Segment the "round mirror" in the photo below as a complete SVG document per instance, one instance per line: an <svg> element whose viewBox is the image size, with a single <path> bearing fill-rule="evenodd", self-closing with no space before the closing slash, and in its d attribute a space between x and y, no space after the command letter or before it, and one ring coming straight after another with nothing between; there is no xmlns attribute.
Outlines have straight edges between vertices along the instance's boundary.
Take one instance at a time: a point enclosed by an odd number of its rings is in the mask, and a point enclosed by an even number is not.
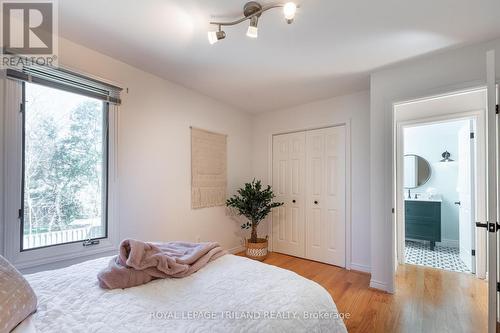
<svg viewBox="0 0 500 333"><path fill-rule="evenodd" d="M404 155L404 189L411 189L419 187L425 184L429 179L431 175L431 168L429 162L425 159L420 156L412 154Z"/></svg>

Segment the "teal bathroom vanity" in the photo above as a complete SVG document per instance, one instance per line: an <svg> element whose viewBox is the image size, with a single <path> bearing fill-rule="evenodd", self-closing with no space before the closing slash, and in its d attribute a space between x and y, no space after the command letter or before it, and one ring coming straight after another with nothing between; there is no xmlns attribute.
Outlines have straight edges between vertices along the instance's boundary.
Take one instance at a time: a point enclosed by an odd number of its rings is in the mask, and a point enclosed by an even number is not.
<svg viewBox="0 0 500 333"><path fill-rule="evenodd" d="M441 242L441 199L436 199L436 195L428 195L422 186L428 182L432 174L431 164L423 157L413 154L406 154L404 157L405 220L405 239L409 239L425 241L429 241L431 250L434 250L436 242ZM414 190L421 187L420 194ZM427 199L422 198L426 195Z"/></svg>
<svg viewBox="0 0 500 333"><path fill-rule="evenodd" d="M429 241L431 250L434 250L435 242L441 242L441 200L408 199L405 199L405 238L418 240Z"/></svg>

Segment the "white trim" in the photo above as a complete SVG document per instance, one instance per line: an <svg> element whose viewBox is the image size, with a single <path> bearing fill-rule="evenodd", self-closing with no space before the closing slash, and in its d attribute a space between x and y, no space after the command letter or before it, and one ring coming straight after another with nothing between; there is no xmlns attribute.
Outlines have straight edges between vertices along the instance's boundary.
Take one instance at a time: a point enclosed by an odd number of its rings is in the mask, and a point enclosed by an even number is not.
<svg viewBox="0 0 500 333"><path fill-rule="evenodd" d="M346 180L346 189L345 215L346 219L345 232L346 241L345 248L345 259L346 269L351 270L353 265L352 262L352 148L351 125L351 117L345 122L346 130L345 136L346 142L345 152L346 154L346 162L345 166L346 174L345 172Z"/></svg>
<svg viewBox="0 0 500 333"><path fill-rule="evenodd" d="M288 134L307 131L343 126L345 126L346 132L346 203L345 201L346 219L345 230L346 230L345 253L345 268L349 270L352 268L352 236L351 232L352 228L352 204L351 206L352 198L352 186L351 163L351 149L352 145L351 130L351 118L349 118L344 122L340 122L335 124L329 125L305 128L306 129L292 129L273 133L268 136L268 175L269 183L273 184L273 137L277 135ZM273 227L272 214L269 214L268 232L269 238L268 245L269 243L269 251L273 252Z"/></svg>
<svg viewBox="0 0 500 333"><path fill-rule="evenodd" d="M370 288L372 288L387 291L389 292L389 288L388 285L382 282L371 279L369 284Z"/></svg>
<svg viewBox="0 0 500 333"><path fill-rule="evenodd" d="M234 247L226 250L228 251L228 252L232 254L236 254L242 252L246 250L246 247L241 245L239 246Z"/></svg>
<svg viewBox="0 0 500 333"><path fill-rule="evenodd" d="M4 176L6 193L10 193L4 200L4 219L5 223L4 244L4 256L13 263L17 268L22 269L90 256L108 252L117 249L119 243L118 214L118 167L117 163L118 135L118 106L110 105L109 110L108 190L108 238L100 240L100 244L87 247L83 247L81 242L70 244L63 244L51 247L37 249L21 252L20 247L19 222L18 217L19 202L21 195L20 181L21 177L21 114L18 110L22 97L20 89L14 88L11 84L18 84L18 88L20 88L20 82L11 80L5 80L6 105L5 112L5 162L6 168ZM10 90L6 87L10 85Z"/></svg>
<svg viewBox="0 0 500 333"><path fill-rule="evenodd" d="M273 136L276 134L271 134L268 138L268 184L272 185L273 183ZM272 213L270 213L267 218L268 220L268 233L267 231L268 237L268 250L272 252L273 252L273 230Z"/></svg>
<svg viewBox="0 0 500 333"><path fill-rule="evenodd" d="M14 255L9 255L14 247L13 241L16 237L12 231L20 228L13 228L18 222L18 214L20 195L20 182L15 181L20 177L21 168L19 162L21 158L20 153L21 150L20 143L21 132L20 134L21 120L20 114L17 109L21 102L21 82L6 79L4 80L5 90L5 107L4 120L5 146L4 155L5 163L4 184L5 188L4 192L11 194L4 197L4 214L3 218L5 227L4 238L4 254L6 258L12 261Z"/></svg>
<svg viewBox="0 0 500 333"><path fill-rule="evenodd" d="M491 50L486 53L487 101L488 99L487 126L487 150L487 180L488 184L487 189L488 193L487 197L488 203L488 208L487 219L488 223L498 223L498 175L500 171L497 154L499 145L499 136L497 127L500 120L495 111L495 107L497 103L497 96L498 91L495 82L496 69L495 58L495 50ZM497 285L498 271L497 255L498 250L497 245L498 236L496 232L488 232L488 275L488 314L488 332L493 333L497 332L497 327L498 311L497 313L498 301Z"/></svg>
<svg viewBox="0 0 500 333"><path fill-rule="evenodd" d="M359 264L351 262L351 266L350 269L352 270L368 273L372 272L371 271L371 267L367 265Z"/></svg>
<svg viewBox="0 0 500 333"><path fill-rule="evenodd" d="M480 86L476 86L461 88L454 91L453 90L445 92L441 92L434 94L432 94L427 97L423 96L412 99L397 102L393 103L394 107L399 107L404 105L417 103L425 101L429 101L448 97L453 96L457 96L470 93L475 92L481 91L486 89L486 86L482 85L478 85Z"/></svg>

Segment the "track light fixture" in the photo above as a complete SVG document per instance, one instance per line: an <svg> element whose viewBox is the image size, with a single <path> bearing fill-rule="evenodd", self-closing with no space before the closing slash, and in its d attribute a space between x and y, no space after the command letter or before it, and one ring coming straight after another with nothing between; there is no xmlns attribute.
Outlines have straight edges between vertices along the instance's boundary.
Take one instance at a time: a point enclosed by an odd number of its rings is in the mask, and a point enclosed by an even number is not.
<svg viewBox="0 0 500 333"><path fill-rule="evenodd" d="M230 22L210 22L210 24L218 26L218 31L212 31L208 32L209 43L212 44L216 43L217 41L226 37L225 32L221 30L222 26L231 26L239 24L249 19L250 23L247 32L247 36L253 38L257 38L258 34L258 25L259 17L265 12L270 9L277 8L283 8L283 12L286 22L290 25L294 20L298 6L292 2L281 4L263 6L257 2L252 1L245 4L243 10L243 17L237 20Z"/></svg>

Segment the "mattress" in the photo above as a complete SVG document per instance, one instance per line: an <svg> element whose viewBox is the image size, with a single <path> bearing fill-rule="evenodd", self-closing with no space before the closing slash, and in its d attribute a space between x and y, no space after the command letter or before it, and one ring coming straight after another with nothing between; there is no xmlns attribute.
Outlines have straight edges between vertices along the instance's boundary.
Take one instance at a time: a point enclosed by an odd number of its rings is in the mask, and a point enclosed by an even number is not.
<svg viewBox="0 0 500 333"><path fill-rule="evenodd" d="M145 285L121 290L104 290L98 287L96 275L109 261L110 257L101 258L61 269L36 273L25 276L38 296L38 309L29 319L38 333L49 332L244 332L346 332L345 326L329 293L321 286L290 271L234 255L224 255L187 278L156 280Z"/></svg>

